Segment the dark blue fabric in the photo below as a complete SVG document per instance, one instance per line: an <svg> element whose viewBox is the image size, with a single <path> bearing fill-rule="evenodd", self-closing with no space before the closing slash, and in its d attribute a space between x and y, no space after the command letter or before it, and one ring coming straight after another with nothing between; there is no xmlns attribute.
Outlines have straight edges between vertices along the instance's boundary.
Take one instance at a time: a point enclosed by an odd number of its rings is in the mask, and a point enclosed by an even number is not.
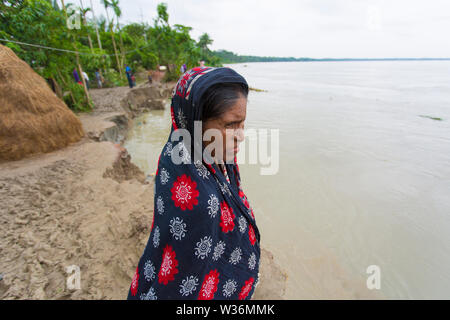
<svg viewBox="0 0 450 320"><path fill-rule="evenodd" d="M128 299L251 299L259 277L260 243L260 235L255 222L253 211L241 187L239 169L236 162L226 165L230 183L215 163L211 165L195 157L195 144L201 144L200 140L194 140L193 130L195 120L201 120L202 113L200 100L206 89L214 84L227 82L240 83L248 87L244 78L230 68L221 68L199 67L187 71L179 80L173 92L171 108L172 120L171 134L180 128L186 128L193 138L190 145L181 141L172 141L170 136L161 153L155 178L154 217L148 242L138 264L128 295ZM183 160L182 164L174 164L171 157L175 154L180 155Z"/></svg>

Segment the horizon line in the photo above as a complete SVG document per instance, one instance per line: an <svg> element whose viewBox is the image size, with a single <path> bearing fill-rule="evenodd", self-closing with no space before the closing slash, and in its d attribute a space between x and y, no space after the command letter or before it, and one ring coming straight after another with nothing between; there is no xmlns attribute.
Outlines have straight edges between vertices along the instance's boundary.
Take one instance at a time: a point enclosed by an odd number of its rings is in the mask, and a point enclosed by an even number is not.
<svg viewBox="0 0 450 320"><path fill-rule="evenodd" d="M354 57L346 57L342 58L330 57L323 57L319 58L305 57L283 56L274 56L260 55L240 54L224 49L217 49L212 52L229 52L233 54L238 57L244 57L265 58L272 59L276 58L277 59L284 59L307 60L450 60L450 57L381 57L377 58L373 57L362 57L358 58Z"/></svg>

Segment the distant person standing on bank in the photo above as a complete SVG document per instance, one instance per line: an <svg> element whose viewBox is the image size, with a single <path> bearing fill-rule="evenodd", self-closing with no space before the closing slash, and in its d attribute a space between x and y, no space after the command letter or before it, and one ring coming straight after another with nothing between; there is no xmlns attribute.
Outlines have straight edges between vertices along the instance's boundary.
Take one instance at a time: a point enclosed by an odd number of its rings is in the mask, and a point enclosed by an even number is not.
<svg viewBox="0 0 450 320"><path fill-rule="evenodd" d="M80 78L76 69L75 67L73 71L73 77L74 75L75 82L80 83L81 83Z"/></svg>
<svg viewBox="0 0 450 320"><path fill-rule="evenodd" d="M180 69L181 73L184 74L186 72L187 68L186 64L183 64Z"/></svg>
<svg viewBox="0 0 450 320"><path fill-rule="evenodd" d="M148 70L148 80L150 84L151 84L153 80L152 77L152 70Z"/></svg>
<svg viewBox="0 0 450 320"><path fill-rule="evenodd" d="M90 81L88 76L86 72L83 71L82 73L83 75L84 81L85 79L87 89L89 89L89 81Z"/></svg>
<svg viewBox="0 0 450 320"><path fill-rule="evenodd" d="M127 78L129 85L130 88L133 88L132 74L131 69L127 64L125 70L126 72Z"/></svg>
<svg viewBox="0 0 450 320"><path fill-rule="evenodd" d="M97 70L95 73L95 75L97 82L98 88L102 88L102 77L100 71L101 70Z"/></svg>

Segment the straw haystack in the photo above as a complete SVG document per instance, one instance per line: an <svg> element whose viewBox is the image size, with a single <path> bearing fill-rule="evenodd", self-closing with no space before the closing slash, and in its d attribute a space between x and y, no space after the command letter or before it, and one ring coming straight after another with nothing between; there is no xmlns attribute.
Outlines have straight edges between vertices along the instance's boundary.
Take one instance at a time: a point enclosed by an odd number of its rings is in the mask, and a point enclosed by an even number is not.
<svg viewBox="0 0 450 320"><path fill-rule="evenodd" d="M53 93L45 80L23 61L17 57L13 51L4 46L0 45L0 160L17 160L34 153L47 152L62 148L71 143L79 141L84 134L81 122L75 114Z"/></svg>

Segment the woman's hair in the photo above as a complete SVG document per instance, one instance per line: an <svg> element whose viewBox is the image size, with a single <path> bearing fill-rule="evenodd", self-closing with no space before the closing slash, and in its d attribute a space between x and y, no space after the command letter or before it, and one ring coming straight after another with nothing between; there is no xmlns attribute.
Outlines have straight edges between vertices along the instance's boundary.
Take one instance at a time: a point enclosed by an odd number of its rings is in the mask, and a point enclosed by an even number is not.
<svg viewBox="0 0 450 320"><path fill-rule="evenodd" d="M206 121L210 119L214 119L218 118L228 110L236 101L242 97L247 98L248 94L248 88L238 83L220 83L212 86L208 88L202 96L201 100L202 108L202 121Z"/></svg>

